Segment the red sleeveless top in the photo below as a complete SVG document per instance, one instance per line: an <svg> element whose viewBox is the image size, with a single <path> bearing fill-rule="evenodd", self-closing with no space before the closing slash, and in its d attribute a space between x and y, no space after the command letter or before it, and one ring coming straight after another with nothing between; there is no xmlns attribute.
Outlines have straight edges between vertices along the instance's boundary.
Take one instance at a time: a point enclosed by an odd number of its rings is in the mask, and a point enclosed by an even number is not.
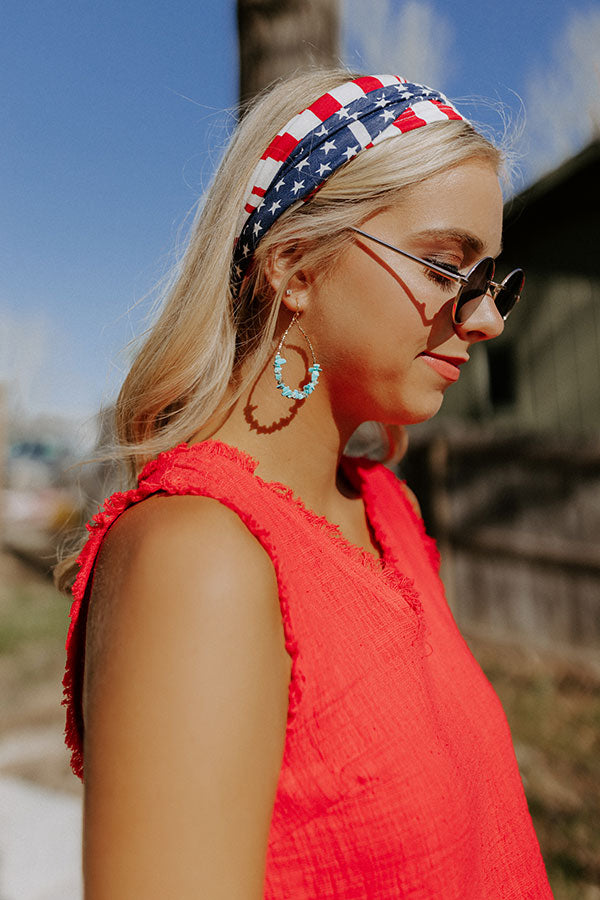
<svg viewBox="0 0 600 900"><path fill-rule="evenodd" d="M292 664L285 746L269 833L264 894L268 900L347 900L412 898L416 900L539 900L552 896L524 795L508 726L498 699L456 628L437 573L437 553L397 478L382 465L363 460L344 460L345 473L361 492L370 526L382 551L382 560L349 543L333 524L309 511L284 485L264 481L254 472L257 463L238 450L216 441L176 447L145 466L136 489L111 496L89 526L90 536L80 556L67 645L67 670L65 675L66 735L75 772L83 778L81 696L87 603L97 554L107 529L126 508L157 492L211 496L234 511L270 555L277 576L284 633Z"/></svg>

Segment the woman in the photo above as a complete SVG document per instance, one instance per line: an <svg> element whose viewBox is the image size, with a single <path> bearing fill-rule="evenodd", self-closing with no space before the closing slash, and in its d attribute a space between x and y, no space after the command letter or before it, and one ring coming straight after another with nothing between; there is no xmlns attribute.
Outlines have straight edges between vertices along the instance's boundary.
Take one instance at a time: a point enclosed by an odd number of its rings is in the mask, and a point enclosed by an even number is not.
<svg viewBox="0 0 600 900"><path fill-rule="evenodd" d="M118 438L139 486L108 500L79 559L65 680L68 708L67 738L80 776L85 752L85 881L88 900L167 897L186 898L542 898L551 896L500 703L456 630L437 574L436 555L406 489L384 466L341 456L355 428L368 419L398 427L434 416L474 343L498 336L523 287L520 269L499 285L492 280L501 238L500 154L438 93L395 76L353 78L343 71L319 71L282 83L260 98L241 123L205 201L178 278L123 387L117 405Z"/></svg>

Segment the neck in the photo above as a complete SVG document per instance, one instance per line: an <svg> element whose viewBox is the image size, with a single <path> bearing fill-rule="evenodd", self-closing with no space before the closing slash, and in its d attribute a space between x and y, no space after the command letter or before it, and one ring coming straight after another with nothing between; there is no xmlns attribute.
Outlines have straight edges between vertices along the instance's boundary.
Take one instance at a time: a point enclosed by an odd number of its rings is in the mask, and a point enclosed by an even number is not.
<svg viewBox="0 0 600 900"><path fill-rule="evenodd" d="M322 383L306 400L297 402L284 399L276 388L270 365L268 365L248 392L235 402L226 417L213 426L208 433L203 428L202 437L223 441L246 452L258 462L257 473L263 480L280 482L290 487L310 509L335 521L349 497L348 489L340 484L338 477L339 463L345 446L356 425L336 421L329 399L326 383ZM191 441L200 439L196 435Z"/></svg>
<svg viewBox="0 0 600 900"><path fill-rule="evenodd" d="M324 377L318 387L306 400L295 402L282 397L276 387L271 367L267 364L251 388L234 402L227 414L209 428L203 428L191 441L207 439L219 440L249 454L258 464L256 472L264 481L281 483L289 487L305 506L338 526L342 534L352 543L380 558L381 552L370 529L362 496L339 472L339 464L345 445L358 424L335 415L328 391L327 381ZM290 377L290 383L298 383L305 376L301 368L296 373L296 382Z"/></svg>

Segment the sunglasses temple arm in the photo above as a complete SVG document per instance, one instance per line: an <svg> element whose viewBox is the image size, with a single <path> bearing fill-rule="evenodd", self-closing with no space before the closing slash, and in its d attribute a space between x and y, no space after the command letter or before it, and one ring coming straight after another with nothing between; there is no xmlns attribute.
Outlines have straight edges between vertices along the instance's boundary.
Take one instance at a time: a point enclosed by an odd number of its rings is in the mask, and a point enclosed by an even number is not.
<svg viewBox="0 0 600 900"><path fill-rule="evenodd" d="M421 264L454 282L463 285L468 284L468 278L460 273L452 273L442 267L438 266L408 252L400 249L380 239L358 229L350 225L350 230L370 239L379 244L403 256Z"/></svg>

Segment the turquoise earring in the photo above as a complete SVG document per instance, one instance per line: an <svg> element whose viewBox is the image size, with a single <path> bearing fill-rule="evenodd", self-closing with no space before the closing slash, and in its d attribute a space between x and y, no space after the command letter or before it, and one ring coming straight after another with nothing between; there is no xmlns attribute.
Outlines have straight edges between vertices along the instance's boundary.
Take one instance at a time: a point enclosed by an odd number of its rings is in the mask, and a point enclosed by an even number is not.
<svg viewBox="0 0 600 900"><path fill-rule="evenodd" d="M321 366L317 361L312 344L298 320L301 312L297 309L289 325L285 331L277 348L273 365L277 389L281 391L282 397L298 400L305 400L316 388L321 370ZM287 361L281 354L288 333L294 325L298 327L309 347L312 358L312 364L308 369L312 379L300 389L293 389L282 381L282 367ZM286 295L291 296L291 289L286 289Z"/></svg>

